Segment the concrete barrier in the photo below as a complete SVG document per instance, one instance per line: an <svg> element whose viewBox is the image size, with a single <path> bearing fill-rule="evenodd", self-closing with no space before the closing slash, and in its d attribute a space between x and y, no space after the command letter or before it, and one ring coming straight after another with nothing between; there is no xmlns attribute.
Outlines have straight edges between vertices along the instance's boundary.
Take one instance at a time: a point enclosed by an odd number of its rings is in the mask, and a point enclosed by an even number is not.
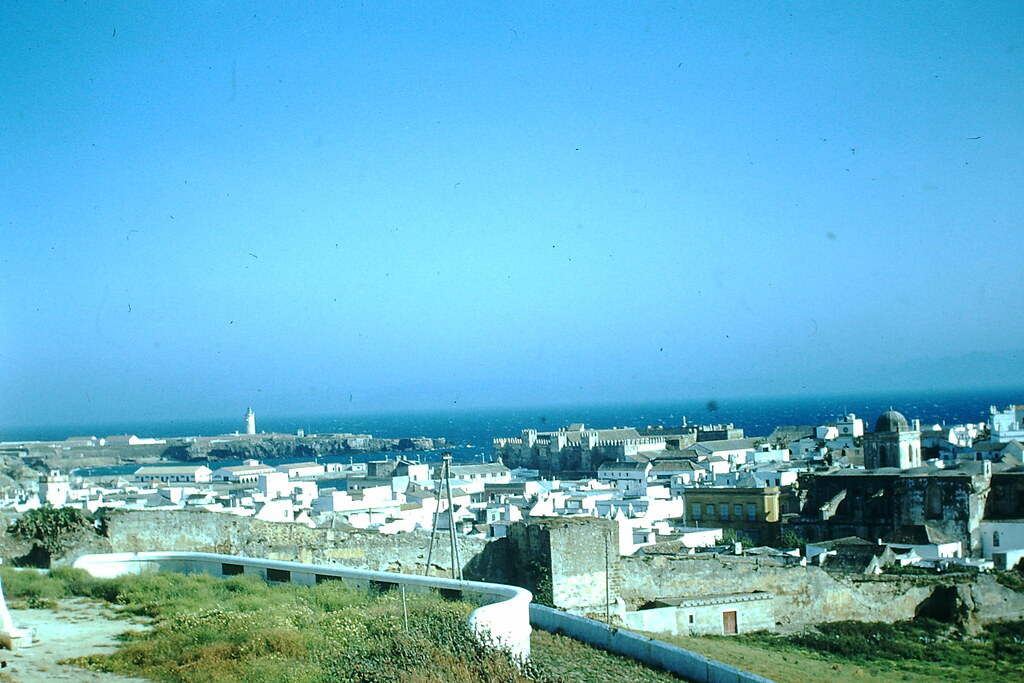
<svg viewBox="0 0 1024 683"><path fill-rule="evenodd" d="M104 578L151 572L203 573L222 577L240 574L253 574L272 582L288 582L314 586L324 580L337 579L355 587L385 589L402 585L419 592L434 589L459 596L482 605L469 614L468 623L475 634L484 641L507 650L517 659L524 660L530 656L530 605L533 595L527 590L509 585L392 573L349 569L331 565L319 565L208 553L167 551L159 552L117 553L86 555L76 560L72 566L84 569L94 576Z"/></svg>
<svg viewBox="0 0 1024 683"><path fill-rule="evenodd" d="M531 624L535 627L550 632L568 636L607 651L636 659L649 665L662 668L688 680L700 683L772 683L771 680L710 659L694 652L623 629L541 605L531 604L529 608Z"/></svg>

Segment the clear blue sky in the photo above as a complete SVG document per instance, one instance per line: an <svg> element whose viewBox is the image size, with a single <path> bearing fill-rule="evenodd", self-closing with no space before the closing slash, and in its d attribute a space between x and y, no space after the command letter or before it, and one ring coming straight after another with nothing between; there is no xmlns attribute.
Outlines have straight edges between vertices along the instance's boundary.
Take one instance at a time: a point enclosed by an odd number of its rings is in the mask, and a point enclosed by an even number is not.
<svg viewBox="0 0 1024 683"><path fill-rule="evenodd" d="M330 414L343 411L611 401L1020 384L1024 366L1024 5L1018 2L682 3L280 3L84 3L3 2L0 16L0 424L236 416L250 404L262 415Z"/></svg>

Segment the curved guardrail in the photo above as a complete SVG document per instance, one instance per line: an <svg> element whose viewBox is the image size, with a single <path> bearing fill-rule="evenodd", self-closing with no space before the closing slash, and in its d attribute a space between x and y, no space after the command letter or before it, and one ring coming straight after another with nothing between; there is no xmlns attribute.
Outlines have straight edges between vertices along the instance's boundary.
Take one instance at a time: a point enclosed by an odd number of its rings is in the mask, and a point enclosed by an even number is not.
<svg viewBox="0 0 1024 683"><path fill-rule="evenodd" d="M320 565L199 552L156 551L150 552L94 554L81 556L72 564L99 578L110 578L122 575L161 571L184 573L204 573L222 577L240 574L255 574L271 582L291 582L306 585L314 585L324 580L339 579L355 587L379 589L402 585L420 590L431 589L454 592L482 605L469 614L468 623L477 637L489 644L508 650L512 656L522 661L530 656L530 606L533 595L527 590L510 585L344 568L330 565Z"/></svg>

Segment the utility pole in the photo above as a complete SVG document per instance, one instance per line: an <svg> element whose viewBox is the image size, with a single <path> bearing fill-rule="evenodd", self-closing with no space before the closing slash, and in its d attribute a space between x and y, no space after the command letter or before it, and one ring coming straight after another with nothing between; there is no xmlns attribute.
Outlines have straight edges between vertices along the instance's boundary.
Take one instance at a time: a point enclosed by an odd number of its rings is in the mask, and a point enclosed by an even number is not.
<svg viewBox="0 0 1024 683"><path fill-rule="evenodd" d="M459 580L463 579L461 564L458 552L456 532L454 524L454 515L450 479L450 467L453 455L449 452L444 452L442 456L442 463L441 472L436 489L434 514L425 575L429 575L435 538L442 499L442 491L446 494L450 548L450 555L452 563L452 578Z"/></svg>

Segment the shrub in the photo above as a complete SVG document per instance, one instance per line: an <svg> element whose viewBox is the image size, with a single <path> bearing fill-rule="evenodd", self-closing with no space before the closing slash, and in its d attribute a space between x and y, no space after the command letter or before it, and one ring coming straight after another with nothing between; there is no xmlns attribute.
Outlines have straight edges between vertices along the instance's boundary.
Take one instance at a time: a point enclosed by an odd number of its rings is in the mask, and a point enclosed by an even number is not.
<svg viewBox="0 0 1024 683"><path fill-rule="evenodd" d="M33 542L33 550L27 557L26 561L49 567L52 556L62 555L74 537L83 532L97 533L92 517L79 509L66 507L54 508L48 504L27 512L17 519L8 529L9 533L19 538Z"/></svg>
<svg viewBox="0 0 1024 683"><path fill-rule="evenodd" d="M10 602L24 601L40 607L42 602L51 603L56 600L66 597L70 594L64 582L32 569L17 570L3 566L0 570L0 578L2 578L4 595Z"/></svg>

